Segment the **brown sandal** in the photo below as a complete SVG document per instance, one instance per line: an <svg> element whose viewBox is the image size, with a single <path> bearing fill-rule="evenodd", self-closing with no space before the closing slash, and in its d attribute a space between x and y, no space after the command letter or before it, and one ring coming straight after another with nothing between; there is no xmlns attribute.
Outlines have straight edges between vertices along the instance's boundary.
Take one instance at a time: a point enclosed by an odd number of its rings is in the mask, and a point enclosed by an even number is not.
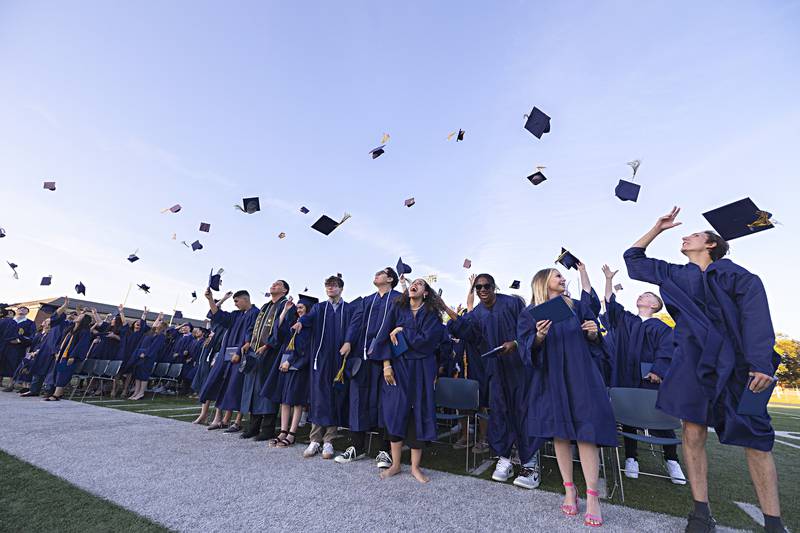
<svg viewBox="0 0 800 533"><path fill-rule="evenodd" d="M287 448L293 446L295 443L295 432L287 432L287 437L278 440L276 447L281 448ZM289 437L292 437L290 442Z"/></svg>
<svg viewBox="0 0 800 533"><path fill-rule="evenodd" d="M284 440L282 436L280 435L284 435L288 432L281 431L278 436L268 441L268 447L274 448L277 447L280 442Z"/></svg>

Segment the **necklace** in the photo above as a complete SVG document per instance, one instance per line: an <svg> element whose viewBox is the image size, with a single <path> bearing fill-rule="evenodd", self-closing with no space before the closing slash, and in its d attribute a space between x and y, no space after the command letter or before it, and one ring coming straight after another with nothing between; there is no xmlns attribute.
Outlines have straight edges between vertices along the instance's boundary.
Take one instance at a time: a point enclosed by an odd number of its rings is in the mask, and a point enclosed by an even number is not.
<svg viewBox="0 0 800 533"><path fill-rule="evenodd" d="M421 303L418 307L415 308L413 307L409 304L410 310L413 312L415 312L419 310L424 304Z"/></svg>

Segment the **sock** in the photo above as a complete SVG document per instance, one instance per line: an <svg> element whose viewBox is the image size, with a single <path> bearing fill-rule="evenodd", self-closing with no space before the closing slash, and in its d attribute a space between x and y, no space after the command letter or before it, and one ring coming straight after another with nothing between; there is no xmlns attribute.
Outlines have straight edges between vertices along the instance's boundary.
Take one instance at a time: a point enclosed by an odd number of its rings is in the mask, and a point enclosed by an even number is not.
<svg viewBox="0 0 800 533"><path fill-rule="evenodd" d="M784 532L785 528L783 524L780 516L774 516L763 514L765 525L765 531L769 533L776 532Z"/></svg>
<svg viewBox="0 0 800 533"><path fill-rule="evenodd" d="M694 500L694 515L699 516L706 518L710 518L711 514L708 502L701 502Z"/></svg>

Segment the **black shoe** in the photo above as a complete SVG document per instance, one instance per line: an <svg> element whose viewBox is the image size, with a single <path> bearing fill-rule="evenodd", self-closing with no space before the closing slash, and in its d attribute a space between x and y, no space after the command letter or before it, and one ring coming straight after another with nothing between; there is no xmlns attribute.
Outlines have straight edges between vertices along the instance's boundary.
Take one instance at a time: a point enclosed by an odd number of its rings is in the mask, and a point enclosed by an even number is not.
<svg viewBox="0 0 800 533"><path fill-rule="evenodd" d="M275 432L273 428L270 432L270 428L264 427L253 440L258 442L272 440L275 436Z"/></svg>
<svg viewBox="0 0 800 533"><path fill-rule="evenodd" d="M688 522L684 532L689 533L712 533L716 531L716 521L710 516L706 517L697 515L691 512L688 516Z"/></svg>
<svg viewBox="0 0 800 533"><path fill-rule="evenodd" d="M236 433L240 431L241 431L241 427L237 424L233 422L228 428L223 430L223 433L230 434Z"/></svg>
<svg viewBox="0 0 800 533"><path fill-rule="evenodd" d="M13 385L2 389L2 392L14 392L14 388Z"/></svg>
<svg viewBox="0 0 800 533"><path fill-rule="evenodd" d="M247 431L243 432L239 438L246 439L252 438L256 436L260 433L262 420L263 417L259 415L253 415L250 420Z"/></svg>
<svg viewBox="0 0 800 533"><path fill-rule="evenodd" d="M17 393L19 394L23 394L29 392L30 389L27 387L23 387L23 388L18 390Z"/></svg>

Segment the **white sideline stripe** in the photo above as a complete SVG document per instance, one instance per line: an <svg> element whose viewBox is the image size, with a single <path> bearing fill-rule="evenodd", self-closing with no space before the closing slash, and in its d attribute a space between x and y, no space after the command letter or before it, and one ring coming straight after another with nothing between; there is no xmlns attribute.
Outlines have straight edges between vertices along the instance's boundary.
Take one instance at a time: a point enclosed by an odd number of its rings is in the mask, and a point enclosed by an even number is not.
<svg viewBox="0 0 800 533"><path fill-rule="evenodd" d="M178 414L174 415L170 415L167 417L172 418L191 417L195 417L200 414L199 410L198 412L190 413Z"/></svg>
<svg viewBox="0 0 800 533"><path fill-rule="evenodd" d="M90 400L92 399L88 400L82 403L98 404L103 403L121 402L125 402L128 400L124 399L120 399L98 400Z"/></svg>
<svg viewBox="0 0 800 533"><path fill-rule="evenodd" d="M787 442L777 439L775 439L775 443L776 442L798 449L800 449L800 445L795 444Z"/></svg>
<svg viewBox="0 0 800 533"><path fill-rule="evenodd" d="M760 509L755 505L749 503L734 501L735 505L739 507L743 511L755 522L760 526L764 527L763 515Z"/></svg>
<svg viewBox="0 0 800 533"><path fill-rule="evenodd" d="M471 471L469 473L474 476L480 476L491 467L494 461L490 460L484 460L481 464Z"/></svg>
<svg viewBox="0 0 800 533"><path fill-rule="evenodd" d="M154 409L150 409L138 411L136 412L140 413L147 413L156 412L171 411L192 410L196 410L200 408L196 406L186 407L166 408Z"/></svg>

